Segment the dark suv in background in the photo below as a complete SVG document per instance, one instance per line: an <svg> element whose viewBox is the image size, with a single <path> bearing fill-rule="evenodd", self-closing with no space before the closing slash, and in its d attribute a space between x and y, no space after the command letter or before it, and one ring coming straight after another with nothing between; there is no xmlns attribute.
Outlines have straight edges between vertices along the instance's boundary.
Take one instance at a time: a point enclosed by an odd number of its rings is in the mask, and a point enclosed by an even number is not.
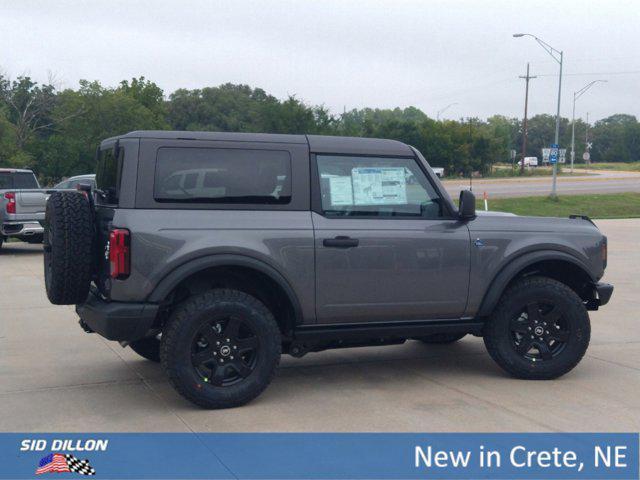
<svg viewBox="0 0 640 480"><path fill-rule="evenodd" d="M281 353L297 356L329 348L397 344L413 338L428 343L451 343L469 334L483 337L490 355L509 373L521 378L546 379L561 376L579 363L591 339L588 312L608 302L614 287L600 282L606 265L607 240L588 218L542 218L490 215L476 216L474 194L464 190L456 207L419 151L401 142L377 139L291 135L142 131L104 140L99 149L95 190L87 186L80 192L55 192L48 201L45 238L45 275L48 298L55 304L75 304L84 329L129 346L144 357L161 362L173 386L184 396L198 405L211 408L236 406L255 398L274 377Z"/></svg>

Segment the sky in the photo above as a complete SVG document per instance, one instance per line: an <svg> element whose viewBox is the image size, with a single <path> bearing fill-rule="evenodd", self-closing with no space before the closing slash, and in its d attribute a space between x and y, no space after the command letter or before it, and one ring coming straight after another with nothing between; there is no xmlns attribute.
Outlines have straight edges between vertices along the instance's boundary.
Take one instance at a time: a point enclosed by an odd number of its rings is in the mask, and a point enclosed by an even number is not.
<svg viewBox="0 0 640 480"><path fill-rule="evenodd" d="M640 116L640 0L620 1L528 0L424 1L324 0L320 1L162 0L148 1L0 0L0 72L12 78L25 74L41 82L54 77L59 88L77 88L79 79L98 80L104 85L114 86L124 79L143 76L157 83L167 95L179 88L199 88L233 82L261 88L281 99L291 94L311 105L323 105L335 113L362 107L387 108L415 106L435 118L438 111L450 105L440 118L486 117L496 114L522 118L524 106L524 76L527 61L535 78L530 81L529 113L556 113L559 64L530 37L512 38L514 32L532 33L564 53L561 114L571 118L573 93L593 80L602 79L576 102L576 117L597 120L619 112Z"/></svg>

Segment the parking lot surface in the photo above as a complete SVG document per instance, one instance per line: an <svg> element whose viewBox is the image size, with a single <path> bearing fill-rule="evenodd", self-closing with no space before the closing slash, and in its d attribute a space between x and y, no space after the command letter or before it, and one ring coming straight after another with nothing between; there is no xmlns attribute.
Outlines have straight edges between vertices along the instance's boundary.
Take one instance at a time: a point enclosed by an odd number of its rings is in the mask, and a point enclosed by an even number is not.
<svg viewBox="0 0 640 480"><path fill-rule="evenodd" d="M596 221L609 239L609 266L604 279L617 287L609 305L592 314L592 343L579 367L555 381L526 381L509 378L489 357L480 338L468 337L451 346L427 346L413 340L399 346L337 350L308 355L300 360L284 356L276 379L262 396L242 408L214 411L201 410L180 397L168 384L159 365L144 360L129 349L82 331L72 307L50 305L45 295L42 274L42 246L6 242L0 251L0 431L470 431L640 431L640 260L640 219Z"/></svg>

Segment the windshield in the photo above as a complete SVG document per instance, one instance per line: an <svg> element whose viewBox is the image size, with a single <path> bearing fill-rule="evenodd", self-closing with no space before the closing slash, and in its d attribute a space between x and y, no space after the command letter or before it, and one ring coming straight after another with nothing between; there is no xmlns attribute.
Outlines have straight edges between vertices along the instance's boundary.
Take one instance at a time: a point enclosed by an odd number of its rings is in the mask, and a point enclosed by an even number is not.
<svg viewBox="0 0 640 480"><path fill-rule="evenodd" d="M34 174L30 172L0 172L0 189L39 189L40 187Z"/></svg>

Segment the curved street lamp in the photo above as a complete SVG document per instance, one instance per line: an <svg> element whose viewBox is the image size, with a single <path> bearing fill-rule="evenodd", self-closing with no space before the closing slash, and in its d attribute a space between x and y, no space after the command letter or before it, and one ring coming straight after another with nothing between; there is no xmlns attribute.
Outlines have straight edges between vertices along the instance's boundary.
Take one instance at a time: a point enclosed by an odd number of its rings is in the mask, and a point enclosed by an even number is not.
<svg viewBox="0 0 640 480"><path fill-rule="evenodd" d="M439 121L440 117L441 114L445 111L452 106L457 105L459 104L456 102L455 102L448 105L442 109L437 112L437 121Z"/></svg>
<svg viewBox="0 0 640 480"><path fill-rule="evenodd" d="M516 33L512 35L515 38L519 38L527 36L533 38L538 44L544 48L551 57L559 63L559 80L558 89L557 106L555 132L555 144L559 145L560 108L561 100L562 69L563 67L563 52L556 49L536 36L528 33ZM556 193L557 164L553 164L552 192L550 196L555 197Z"/></svg>
<svg viewBox="0 0 640 480"><path fill-rule="evenodd" d="M575 108L576 100L581 96L590 88L597 83L606 83L608 80L602 80L598 79L591 82L579 90L574 92L573 97L572 129L571 150L571 173L573 173L574 166L575 152Z"/></svg>

